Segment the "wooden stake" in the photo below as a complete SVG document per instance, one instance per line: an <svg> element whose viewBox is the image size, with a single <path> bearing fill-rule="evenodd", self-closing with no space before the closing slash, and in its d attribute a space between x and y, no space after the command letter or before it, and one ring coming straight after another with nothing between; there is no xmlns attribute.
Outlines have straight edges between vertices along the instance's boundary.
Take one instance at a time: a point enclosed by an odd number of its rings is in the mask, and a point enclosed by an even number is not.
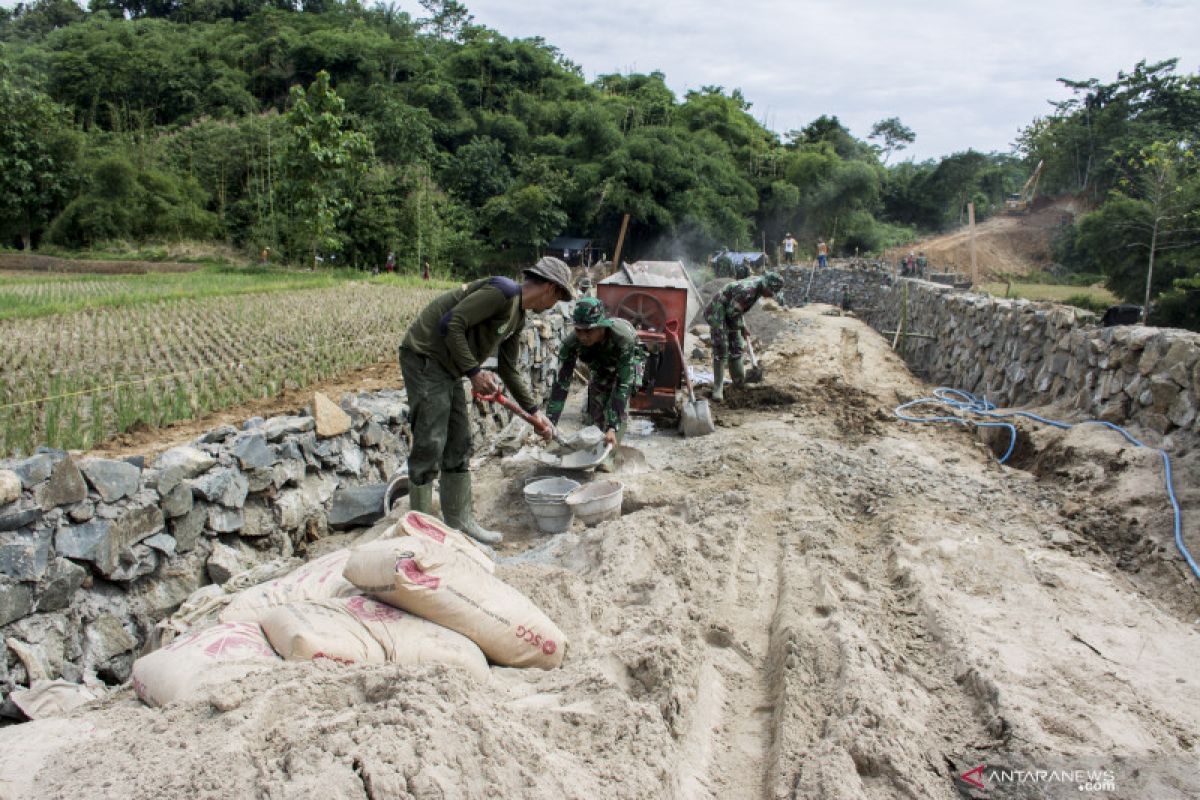
<svg viewBox="0 0 1200 800"><path fill-rule="evenodd" d="M902 288L902 307L900 320L892 342L892 350L896 349L901 337L905 335L908 323L908 299L909 281L904 281Z"/></svg>
<svg viewBox="0 0 1200 800"><path fill-rule="evenodd" d="M630 218L630 214L626 213L623 218L611 266L610 275L615 273L621 269L620 259L627 228Z"/></svg>
<svg viewBox="0 0 1200 800"><path fill-rule="evenodd" d="M979 283L976 248L976 235L975 214L974 203L968 203L968 220L970 235L970 254L972 283L973 287Z"/></svg>

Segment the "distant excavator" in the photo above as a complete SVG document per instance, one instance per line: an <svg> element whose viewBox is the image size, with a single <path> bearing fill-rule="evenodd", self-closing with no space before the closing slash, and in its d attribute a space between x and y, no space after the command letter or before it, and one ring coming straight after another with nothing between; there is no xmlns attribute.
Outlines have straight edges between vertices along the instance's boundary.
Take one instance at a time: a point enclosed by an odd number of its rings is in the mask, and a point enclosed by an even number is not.
<svg viewBox="0 0 1200 800"><path fill-rule="evenodd" d="M1005 204L1005 213L1011 215L1020 215L1028 213L1031 207L1039 179L1044 167L1044 160L1039 162L1034 171L1024 185L1019 193L1008 195Z"/></svg>

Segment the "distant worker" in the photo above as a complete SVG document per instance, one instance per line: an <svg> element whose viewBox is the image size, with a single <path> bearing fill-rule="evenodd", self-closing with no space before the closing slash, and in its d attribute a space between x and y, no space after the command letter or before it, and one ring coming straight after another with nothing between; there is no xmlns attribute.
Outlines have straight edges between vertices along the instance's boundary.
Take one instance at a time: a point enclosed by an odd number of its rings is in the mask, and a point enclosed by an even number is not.
<svg viewBox="0 0 1200 800"><path fill-rule="evenodd" d="M423 280L427 281L431 279L429 262L430 261L426 260L423 265L422 278Z"/></svg>
<svg viewBox="0 0 1200 800"><path fill-rule="evenodd" d="M564 408L578 359L587 365L590 374L585 415L604 433L606 441L615 448L623 439L627 418L627 403L638 384L647 353L639 342L635 328L626 320L609 316L599 298L584 297L577 300L573 313L574 331L567 334L559 350L560 369L547 404L547 418L556 426ZM605 472L612 469L614 459L611 454L601 467Z"/></svg>
<svg viewBox="0 0 1200 800"><path fill-rule="evenodd" d="M750 263L748 259L744 258L738 261L733 271L733 275L736 280L739 280L747 278L751 275Z"/></svg>
<svg viewBox="0 0 1200 800"><path fill-rule="evenodd" d="M270 247L264 247L261 251L259 261L260 265L267 265L270 260Z"/></svg>
<svg viewBox="0 0 1200 800"><path fill-rule="evenodd" d="M553 437L554 427L539 409L519 366L519 345L527 311L540 312L573 297L569 269L560 259L545 257L523 272L523 284L504 277L482 278L441 295L423 309L408 330L398 353L408 398L412 443L408 458L410 508L432 514L433 481L440 475L439 491L444 522L481 542L499 543L502 534L482 528L473 518L471 477L468 468L472 449L471 430L462 378L468 377L474 392L491 396L504 386L519 406L534 416L534 428L545 440ZM499 374L483 370L482 362L497 354Z"/></svg>
<svg viewBox="0 0 1200 800"><path fill-rule="evenodd" d="M818 241L817 248L817 252L818 266L824 269L827 265L828 247L825 241L822 239Z"/></svg>
<svg viewBox="0 0 1200 800"><path fill-rule="evenodd" d="M928 264L928 260L924 252L920 251L916 259L916 265L917 273L920 277L924 278L926 275Z"/></svg>
<svg viewBox="0 0 1200 800"><path fill-rule="evenodd" d="M783 241L784 254L785 258L785 263L790 265L795 263L795 256L798 243L789 231Z"/></svg>
<svg viewBox="0 0 1200 800"><path fill-rule="evenodd" d="M783 279L777 272L769 271L763 275L729 283L716 294L705 308L704 317L709 326L713 351L713 400L723 401L725 362L728 357L730 372L734 386L741 387L745 381L744 365L742 360L745 331L744 314L762 297L772 297L783 287Z"/></svg>
<svg viewBox="0 0 1200 800"><path fill-rule="evenodd" d="M395 256L394 252L389 252L385 264L385 268L386 272L390 274L395 271Z"/></svg>

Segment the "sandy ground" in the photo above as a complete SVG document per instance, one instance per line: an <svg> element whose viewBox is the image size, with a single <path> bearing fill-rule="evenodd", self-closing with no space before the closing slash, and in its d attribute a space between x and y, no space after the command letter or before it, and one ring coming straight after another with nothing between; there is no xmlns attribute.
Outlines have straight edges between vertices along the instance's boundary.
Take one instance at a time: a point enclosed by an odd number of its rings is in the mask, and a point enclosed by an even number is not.
<svg viewBox="0 0 1200 800"><path fill-rule="evenodd" d="M487 798L913 798L1082 796L1069 770L1107 768L1113 783L1102 797L1196 798L1196 750L1199 740L1200 593L1174 552L1156 455L1128 448L1099 428L1023 436L1018 467L998 466L989 448L965 430L898 423L890 408L928 391L865 324L813 308L791 311L764 358L768 381L719 408L717 434L687 441L666 430L626 441L642 452L617 474L626 485L623 518L554 537L536 535L519 497L526 474L491 459L478 470L482 518L507 532L498 573L525 592L557 621L572 640L563 668L550 672L494 668L488 684L451 669L294 664L245 678L163 711L142 707L127 689L69 717L0 731L0 776L19 774L28 797ZM1199 550L1197 463L1176 465L1190 542ZM985 764L995 772L981 791L958 775ZM1017 781L1024 771L1053 770L1068 781Z"/></svg>

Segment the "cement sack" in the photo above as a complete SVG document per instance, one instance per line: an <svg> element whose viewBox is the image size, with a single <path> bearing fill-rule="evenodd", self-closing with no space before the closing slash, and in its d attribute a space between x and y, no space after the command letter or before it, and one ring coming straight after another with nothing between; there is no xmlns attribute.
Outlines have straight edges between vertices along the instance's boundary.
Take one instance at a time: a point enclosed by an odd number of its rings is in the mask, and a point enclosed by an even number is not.
<svg viewBox="0 0 1200 800"><path fill-rule="evenodd" d="M132 670L132 684L136 693L147 705L160 706L191 696L200 689L234 679L283 661L272 648L258 624L243 622L223 623L178 637L170 644L135 661Z"/></svg>
<svg viewBox="0 0 1200 800"><path fill-rule="evenodd" d="M312 561L281 577L244 590L236 595L219 615L221 622L260 622L268 611L281 605L308 600L320 600L351 596L360 593L354 586L342 577L342 572L350 554L348 549L335 551Z"/></svg>
<svg viewBox="0 0 1200 800"><path fill-rule="evenodd" d="M467 536L446 524L436 517L416 511L409 511L402 516L399 523L383 538L401 537L406 535L413 536L424 536L454 549L466 555L490 573L495 571L495 561Z"/></svg>
<svg viewBox="0 0 1200 800"><path fill-rule="evenodd" d="M293 660L326 658L344 663L395 663L408 665L443 664L462 667L479 680L487 680L490 675L486 659L477 645L463 635L389 605L360 595L352 597L290 604L273 609L265 616L262 625L267 638L283 658Z"/></svg>
<svg viewBox="0 0 1200 800"><path fill-rule="evenodd" d="M98 699L100 695L90 687L62 680L35 680L29 689L18 689L10 692L10 700L31 720L36 720L63 716L79 706Z"/></svg>
<svg viewBox="0 0 1200 800"><path fill-rule="evenodd" d="M491 661L502 666L553 668L561 666L567 643L560 629L529 599L458 551L423 537L405 537L374 542L354 550L346 566L344 576L369 595L458 632L475 642Z"/></svg>

